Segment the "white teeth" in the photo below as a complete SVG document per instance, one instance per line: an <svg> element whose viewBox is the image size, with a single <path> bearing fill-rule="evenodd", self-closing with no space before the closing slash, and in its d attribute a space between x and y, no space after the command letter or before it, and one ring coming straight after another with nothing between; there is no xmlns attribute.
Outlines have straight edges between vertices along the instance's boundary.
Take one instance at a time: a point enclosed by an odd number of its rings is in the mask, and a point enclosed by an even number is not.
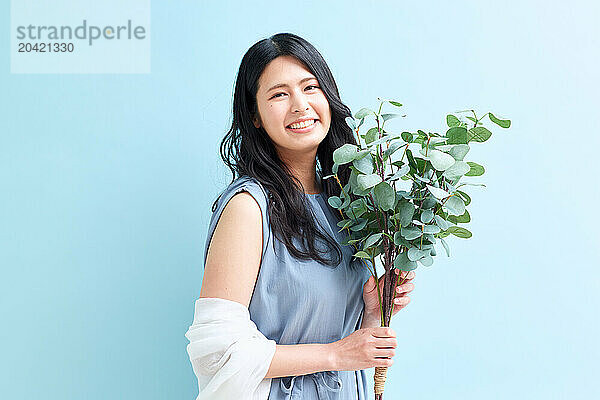
<svg viewBox="0 0 600 400"><path fill-rule="evenodd" d="M314 120L309 120L299 123L292 124L291 123L290 128L294 129L298 129L305 128L311 125L316 121Z"/></svg>

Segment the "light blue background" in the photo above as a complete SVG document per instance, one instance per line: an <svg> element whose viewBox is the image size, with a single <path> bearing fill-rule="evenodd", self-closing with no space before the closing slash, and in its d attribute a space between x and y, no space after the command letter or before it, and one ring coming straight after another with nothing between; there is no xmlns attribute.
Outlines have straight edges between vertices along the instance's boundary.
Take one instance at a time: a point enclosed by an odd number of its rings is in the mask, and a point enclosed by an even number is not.
<svg viewBox="0 0 600 400"><path fill-rule="evenodd" d="M594 2L493 1L413 2L171 2L152 2L151 75L10 75L9 2L2 3L0 136L0 322L0 397L8 399L194 399L198 389L184 346L202 280L203 247L213 199L231 178L218 155L218 145L228 126L234 78L243 54L256 40L288 30L307 38L321 51L333 71L344 101L353 109L376 105L376 96L398 99L408 117L394 122L400 129L442 131L445 113L468 108L512 119L511 129L494 128L491 140L471 150L470 159L486 166L481 180L488 188L469 187L472 239L449 238L453 256L447 259L440 248L433 267L418 269L411 304L392 320L400 346L386 384L386 399L592 399L600 395L595 381L599 357L600 261L598 257L598 130L599 50L598 6Z"/></svg>

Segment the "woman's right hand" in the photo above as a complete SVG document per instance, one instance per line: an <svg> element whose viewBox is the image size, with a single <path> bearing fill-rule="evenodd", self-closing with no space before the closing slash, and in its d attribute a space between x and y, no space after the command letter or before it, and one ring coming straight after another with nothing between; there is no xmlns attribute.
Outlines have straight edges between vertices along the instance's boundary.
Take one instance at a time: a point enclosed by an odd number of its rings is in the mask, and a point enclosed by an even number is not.
<svg viewBox="0 0 600 400"><path fill-rule="evenodd" d="M395 349L397 346L396 336L394 330L389 327L375 327L373 328L366 328L357 330L346 337L330 344L332 345L334 370L338 371L361 370L376 367L390 367L393 363L392 357L395 355Z"/></svg>

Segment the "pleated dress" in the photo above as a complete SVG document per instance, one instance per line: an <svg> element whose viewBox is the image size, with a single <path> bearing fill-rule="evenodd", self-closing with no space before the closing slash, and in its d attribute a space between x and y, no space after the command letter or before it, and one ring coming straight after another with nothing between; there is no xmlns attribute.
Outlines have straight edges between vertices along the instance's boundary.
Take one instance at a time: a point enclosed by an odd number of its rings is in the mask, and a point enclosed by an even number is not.
<svg viewBox="0 0 600 400"><path fill-rule="evenodd" d="M306 261L294 258L283 243L272 234L267 212L268 190L252 177L242 176L237 179L223 191L211 218L204 253L205 263L210 242L219 218L228 201L237 193L244 191L252 195L259 205L262 213L263 239L262 259L256 284L249 305L250 318L265 337L283 345L315 343L329 343L342 339L358 329L362 322L364 303L362 296L363 286L371 275L369 271L360 261L351 257L354 252L351 246L342 246L343 260L333 268L312 260ZM324 371L303 375L272 378L268 400L368 400L365 370L351 371ZM339 232L334 212L340 213L328 204L325 193L305 195L321 230L326 232L340 243L347 235L346 231ZM317 242L318 249L326 249L325 245Z"/></svg>

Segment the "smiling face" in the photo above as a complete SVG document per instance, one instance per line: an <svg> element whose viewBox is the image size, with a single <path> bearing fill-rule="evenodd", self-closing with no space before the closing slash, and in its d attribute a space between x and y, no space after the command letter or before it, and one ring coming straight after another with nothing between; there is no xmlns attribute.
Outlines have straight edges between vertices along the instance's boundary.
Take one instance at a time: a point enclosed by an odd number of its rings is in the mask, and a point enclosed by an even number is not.
<svg viewBox="0 0 600 400"><path fill-rule="evenodd" d="M299 61L291 56L279 56L273 60L266 66L259 79L256 99L259 115L252 120L258 129L261 125L273 142L277 150L282 158L294 157L300 154L314 157L321 142L326 136L329 130L331 121L331 111L327 100L316 77ZM298 125L294 123L300 120L308 120Z"/></svg>

